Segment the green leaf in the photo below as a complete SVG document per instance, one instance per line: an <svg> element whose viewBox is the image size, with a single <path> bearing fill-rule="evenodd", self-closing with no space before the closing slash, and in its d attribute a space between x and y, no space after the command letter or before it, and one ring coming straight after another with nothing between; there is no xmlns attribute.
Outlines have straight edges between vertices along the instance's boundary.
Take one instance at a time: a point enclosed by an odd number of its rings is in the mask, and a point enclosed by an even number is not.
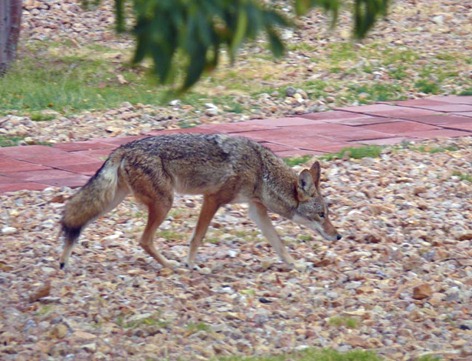
<svg viewBox="0 0 472 361"><path fill-rule="evenodd" d="M243 41L245 36L246 36L248 24L248 17L246 8L240 7L238 12L237 19L237 23L234 35L231 43L230 50L232 57L234 56Z"/></svg>
<svg viewBox="0 0 472 361"><path fill-rule="evenodd" d="M334 22L337 18L340 6L340 0L295 0L295 10L297 16L301 16L305 15L310 9L315 7L319 7L328 12L332 13L333 19Z"/></svg>
<svg viewBox="0 0 472 361"><path fill-rule="evenodd" d="M267 37L269 48L274 56L282 56L285 48L279 34L280 30L285 27L294 26L294 19L286 16L279 10L269 6L270 2L262 0L199 0L198 2L189 0L133 0L136 23L133 32L137 40L136 49L133 61L137 63L147 58L152 58L155 73L162 84L166 84L175 80L174 74L182 75L183 81L181 89L185 90L195 84L206 71L211 71L218 65L220 52L226 49L233 61L240 47L264 33ZM343 3L354 4L351 8L354 26L353 33L356 37L364 36L380 16L385 15L390 0L350 0ZM293 5L297 16L305 15L311 8L318 7L329 13L333 26L336 22L342 0L293 0ZM117 29L123 30L127 14L126 0L114 0L117 17Z"/></svg>
<svg viewBox="0 0 472 361"><path fill-rule="evenodd" d="M309 11L310 7L310 0L296 0L295 3L295 11L298 17L306 14Z"/></svg>
<svg viewBox="0 0 472 361"><path fill-rule="evenodd" d="M267 29L268 38L270 46L270 50L272 51L273 55L277 57L281 57L283 55L285 51L285 47L277 32L273 29Z"/></svg>
<svg viewBox="0 0 472 361"><path fill-rule="evenodd" d="M147 52L149 48L149 42L147 38L145 37L137 37L136 43L137 43L132 63L137 64L143 61L147 54Z"/></svg>
<svg viewBox="0 0 472 361"><path fill-rule="evenodd" d="M94 6L98 6L100 2L100 0L82 0L82 5L85 9L89 10L90 9Z"/></svg>
<svg viewBox="0 0 472 361"><path fill-rule="evenodd" d="M378 17L382 15L385 16L388 10L389 0L356 0L354 6L354 36L358 38L363 38L372 27L376 21Z"/></svg>
<svg viewBox="0 0 472 361"><path fill-rule="evenodd" d="M116 30L118 33L122 33L126 31L125 20L125 13L124 4L126 0L115 0L115 6L116 26Z"/></svg>
<svg viewBox="0 0 472 361"><path fill-rule="evenodd" d="M207 48L203 46L199 46L198 50L189 60L190 62L186 70L187 75L185 79L184 83L180 91L186 91L198 81L202 74L205 68L206 64L206 58Z"/></svg>
<svg viewBox="0 0 472 361"><path fill-rule="evenodd" d="M151 50L151 55L153 59L155 65L154 69L158 76L160 80L160 82L164 84L167 83L170 75L173 54L167 51L164 47L154 44Z"/></svg>

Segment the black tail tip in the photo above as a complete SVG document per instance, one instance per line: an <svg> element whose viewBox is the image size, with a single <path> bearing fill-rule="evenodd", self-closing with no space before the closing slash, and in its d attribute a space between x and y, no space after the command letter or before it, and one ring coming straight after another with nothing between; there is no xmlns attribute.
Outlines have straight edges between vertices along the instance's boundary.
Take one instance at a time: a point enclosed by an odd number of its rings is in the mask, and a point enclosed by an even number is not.
<svg viewBox="0 0 472 361"><path fill-rule="evenodd" d="M68 244L72 244L77 241L79 237L83 227L81 226L72 227L67 225L62 222L62 229L61 229L64 236L65 242Z"/></svg>
<svg viewBox="0 0 472 361"><path fill-rule="evenodd" d="M60 267L61 271L63 268L64 270L65 264L64 262L60 262Z"/></svg>

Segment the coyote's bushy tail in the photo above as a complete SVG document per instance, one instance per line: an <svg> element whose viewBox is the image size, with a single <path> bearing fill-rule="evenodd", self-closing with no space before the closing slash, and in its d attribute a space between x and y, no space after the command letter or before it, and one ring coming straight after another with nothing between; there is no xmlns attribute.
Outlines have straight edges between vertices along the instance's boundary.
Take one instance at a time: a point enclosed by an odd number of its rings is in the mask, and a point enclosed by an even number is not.
<svg viewBox="0 0 472 361"><path fill-rule="evenodd" d="M67 262L73 247L85 226L98 217L114 208L121 202L128 192L128 188L126 183L120 176L120 170L123 159L123 151L118 148L105 162L102 166L76 194L70 198L66 204L62 218L60 222L61 228L60 233L64 238L64 249L60 261L60 267L63 268Z"/></svg>

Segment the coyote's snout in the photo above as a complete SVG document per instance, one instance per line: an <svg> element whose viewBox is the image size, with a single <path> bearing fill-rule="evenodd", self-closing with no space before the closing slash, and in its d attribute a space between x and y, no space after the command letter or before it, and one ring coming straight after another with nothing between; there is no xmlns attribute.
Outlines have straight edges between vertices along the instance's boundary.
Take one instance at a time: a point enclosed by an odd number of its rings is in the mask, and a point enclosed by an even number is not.
<svg viewBox="0 0 472 361"><path fill-rule="evenodd" d="M268 210L318 232L326 239L333 240L341 238L329 220L328 208L320 193L320 164L316 161L312 167L297 174L269 150L258 143L242 137L231 137L223 135L203 135L175 134L147 138L126 144L115 150L91 179L67 202L61 222L61 233L64 238L64 248L60 262L61 269L66 264L72 250L82 231L90 222L114 208L130 193L148 208L148 221L140 241L142 248L163 266L170 267L171 263L157 251L152 240L157 229L164 220L172 205L174 193L203 194L203 205L191 239L187 265L193 267L197 250L203 239L213 216L223 204L245 202L249 204L249 214L283 261L289 264L295 263L277 233L268 215Z"/></svg>

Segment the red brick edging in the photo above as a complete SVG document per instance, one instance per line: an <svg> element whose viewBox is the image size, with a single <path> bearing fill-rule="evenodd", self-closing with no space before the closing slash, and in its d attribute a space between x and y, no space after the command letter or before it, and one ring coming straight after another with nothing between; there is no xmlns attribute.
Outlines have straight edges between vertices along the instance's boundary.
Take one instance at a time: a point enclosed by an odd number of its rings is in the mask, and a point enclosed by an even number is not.
<svg viewBox="0 0 472 361"><path fill-rule="evenodd" d="M381 103L372 105L336 109L332 111L320 113L312 113L282 118L254 120L238 123L206 125L186 129L165 131L152 131L144 136L94 139L89 141L56 144L52 147L37 145L0 148L0 193L22 190L41 190L50 186L64 186L75 187L83 185L86 181L99 167L108 154L119 145L146 136L179 132L206 133L223 133L248 137L263 143L282 157L311 154L319 154L339 151L343 147L365 144L390 145L406 140L422 140L443 137L453 137L472 136L472 96L436 96L425 99Z"/></svg>

